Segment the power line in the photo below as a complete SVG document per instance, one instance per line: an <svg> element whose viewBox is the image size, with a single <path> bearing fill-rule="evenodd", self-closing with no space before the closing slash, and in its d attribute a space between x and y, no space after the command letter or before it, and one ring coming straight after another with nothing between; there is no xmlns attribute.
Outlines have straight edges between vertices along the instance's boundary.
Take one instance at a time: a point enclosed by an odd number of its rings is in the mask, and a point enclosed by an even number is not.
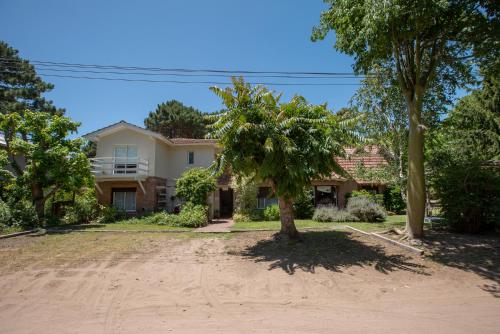
<svg viewBox="0 0 500 334"><path fill-rule="evenodd" d="M239 70L211 69L176 68L145 67L135 66L102 65L96 64L87 64L75 63L57 62L33 60L29 62L35 65L64 67L77 68L109 69L116 69L134 71L138 70L149 71L180 72L212 73L241 74L269 74L292 75L304 75L327 76L344 76L349 75L359 77L364 77L360 74L359 76L352 72L318 72L296 71L261 71ZM6 63L16 63L16 60L0 57L0 60Z"/></svg>
<svg viewBox="0 0 500 334"><path fill-rule="evenodd" d="M139 79L118 78L100 77L77 76L69 75L43 74L41 75L51 77L69 78L78 79L95 80L118 81L137 82L160 83L166 83L189 84L199 84L230 85L231 82L202 81L192 81L170 80L161 80ZM248 82L249 84L256 85L284 86L358 86L362 84L356 83L289 83L267 82Z"/></svg>

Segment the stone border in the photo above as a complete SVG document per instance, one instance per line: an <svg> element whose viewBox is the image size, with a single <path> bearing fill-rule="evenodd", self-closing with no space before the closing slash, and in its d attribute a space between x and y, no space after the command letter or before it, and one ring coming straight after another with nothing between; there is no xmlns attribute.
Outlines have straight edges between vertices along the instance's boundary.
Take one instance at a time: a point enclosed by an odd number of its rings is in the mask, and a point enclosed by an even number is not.
<svg viewBox="0 0 500 334"><path fill-rule="evenodd" d="M39 230L28 230L30 231L25 231L17 232L9 234L3 235L0 236L0 239L4 239L14 237L25 235L37 232Z"/></svg>
<svg viewBox="0 0 500 334"><path fill-rule="evenodd" d="M345 227L352 230L365 235L368 236L372 236L377 238L385 242L387 242L405 249L418 254L418 255L422 255L424 254L424 250L408 245L392 239L383 236L377 233L373 232L366 232L347 225Z"/></svg>

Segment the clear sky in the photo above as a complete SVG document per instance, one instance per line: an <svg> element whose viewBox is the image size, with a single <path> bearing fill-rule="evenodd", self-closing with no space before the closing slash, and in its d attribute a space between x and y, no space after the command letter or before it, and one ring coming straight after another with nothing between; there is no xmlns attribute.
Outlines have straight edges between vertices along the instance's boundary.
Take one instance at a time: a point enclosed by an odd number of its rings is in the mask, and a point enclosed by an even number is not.
<svg viewBox="0 0 500 334"><path fill-rule="evenodd" d="M352 72L353 59L333 50L334 35L329 36L326 41L312 43L310 39L312 27L318 23L320 13L326 6L321 0L216 0L212 1L198 0L117 1L103 0L56 1L52 0L0 0L0 38L18 50L23 59L73 63L171 68L204 68L270 71L297 71ZM208 88L209 84L183 84L106 81L45 77L46 81L53 83L56 87L47 96L59 107L65 108L69 116L82 123L79 133L84 134L122 119L141 126L149 111L153 111L157 104L173 98L207 113L221 109L221 102ZM337 110L347 105L357 86L274 86L274 90L284 92L284 98L288 99L295 94L302 94L312 103L327 103L331 109ZM329 82L354 83L358 79L328 79ZM217 80L213 78L180 79L185 80ZM306 82L325 82L325 79L313 79ZM305 79L290 79L290 82L305 82ZM275 82L283 79L265 79Z"/></svg>

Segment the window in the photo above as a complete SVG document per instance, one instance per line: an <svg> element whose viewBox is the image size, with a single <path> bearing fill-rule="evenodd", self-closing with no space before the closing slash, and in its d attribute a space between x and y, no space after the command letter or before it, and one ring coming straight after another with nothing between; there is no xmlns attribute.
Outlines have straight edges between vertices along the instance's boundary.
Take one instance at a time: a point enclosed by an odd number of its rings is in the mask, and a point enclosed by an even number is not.
<svg viewBox="0 0 500 334"><path fill-rule="evenodd" d="M189 165L193 165L194 163L194 152L188 152L188 163Z"/></svg>
<svg viewBox="0 0 500 334"><path fill-rule="evenodd" d="M329 186L316 186L315 189L315 204L316 206L321 205L332 205L337 206L337 195L336 188L337 187L328 185Z"/></svg>
<svg viewBox="0 0 500 334"><path fill-rule="evenodd" d="M260 209L264 209L269 206L273 205L278 204L278 201L276 197L273 196L275 195L271 193L271 188L269 187L259 187L257 197L258 200L257 204L257 208Z"/></svg>
<svg viewBox="0 0 500 334"><path fill-rule="evenodd" d="M114 174L133 174L137 172L137 147L134 145L120 145L114 147Z"/></svg>
<svg viewBox="0 0 500 334"><path fill-rule="evenodd" d="M113 206L117 209L122 211L131 212L136 212L136 190L127 190L121 189L119 190L113 191Z"/></svg>

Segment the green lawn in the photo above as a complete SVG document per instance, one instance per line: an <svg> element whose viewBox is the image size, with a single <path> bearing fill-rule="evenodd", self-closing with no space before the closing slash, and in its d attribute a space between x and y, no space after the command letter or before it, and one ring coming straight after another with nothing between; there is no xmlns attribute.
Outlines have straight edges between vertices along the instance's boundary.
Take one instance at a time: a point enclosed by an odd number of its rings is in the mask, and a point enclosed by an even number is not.
<svg viewBox="0 0 500 334"><path fill-rule="evenodd" d="M395 216L389 216L386 221L377 223L357 222L339 222L335 223L325 222L318 222L310 220L296 220L295 223L298 229L311 228L323 228L327 229L332 228L341 228L347 225L361 230L370 232L375 231L382 230L394 227L404 227L406 216L404 215L397 215ZM256 230L261 229L280 230L280 221L253 221L251 222L238 222L233 226L232 230Z"/></svg>
<svg viewBox="0 0 500 334"><path fill-rule="evenodd" d="M5 235L18 232L22 232L24 230L20 227L11 227L1 226L0 229L0 235Z"/></svg>
<svg viewBox="0 0 500 334"><path fill-rule="evenodd" d="M170 226L153 224L137 223L118 223L102 224L96 224L74 225L64 225L57 227L61 229L84 230L109 230L132 231L188 231L192 230L191 228Z"/></svg>

